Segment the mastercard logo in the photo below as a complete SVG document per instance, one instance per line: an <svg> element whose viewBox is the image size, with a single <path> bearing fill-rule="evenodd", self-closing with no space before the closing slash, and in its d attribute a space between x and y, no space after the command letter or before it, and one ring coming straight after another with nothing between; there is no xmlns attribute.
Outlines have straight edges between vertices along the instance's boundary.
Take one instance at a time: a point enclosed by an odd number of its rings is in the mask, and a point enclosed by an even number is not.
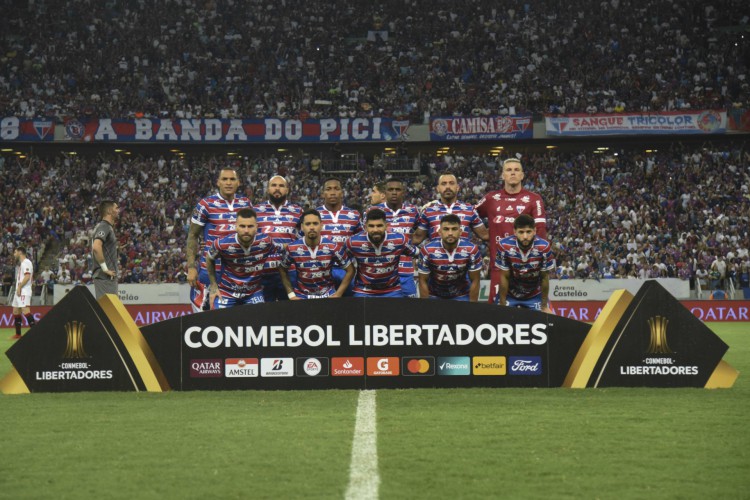
<svg viewBox="0 0 750 500"><path fill-rule="evenodd" d="M435 358L430 356L424 356L422 357L405 357L401 360L403 364L402 369L402 376L435 376Z"/></svg>

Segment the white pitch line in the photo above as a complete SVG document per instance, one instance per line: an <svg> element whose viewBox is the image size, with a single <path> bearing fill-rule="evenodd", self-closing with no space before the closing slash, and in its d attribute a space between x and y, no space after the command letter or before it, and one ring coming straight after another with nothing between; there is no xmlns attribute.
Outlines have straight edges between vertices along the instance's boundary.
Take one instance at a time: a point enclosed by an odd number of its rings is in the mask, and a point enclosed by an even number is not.
<svg viewBox="0 0 750 500"><path fill-rule="evenodd" d="M379 496L379 487L380 479L378 471L377 440L376 411L376 390L362 390L359 395L352 449L349 484L345 496L346 500L359 500L368 499L377 500Z"/></svg>

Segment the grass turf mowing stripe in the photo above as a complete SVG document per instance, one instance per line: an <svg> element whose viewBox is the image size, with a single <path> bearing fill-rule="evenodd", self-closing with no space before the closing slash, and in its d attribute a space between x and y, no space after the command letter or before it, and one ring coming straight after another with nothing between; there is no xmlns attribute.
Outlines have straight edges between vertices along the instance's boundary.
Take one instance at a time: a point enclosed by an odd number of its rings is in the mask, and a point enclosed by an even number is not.
<svg viewBox="0 0 750 500"><path fill-rule="evenodd" d="M359 394L352 450L349 483L345 497L347 499L377 499L378 495L380 479L378 471L377 440L376 411L376 390L363 390Z"/></svg>

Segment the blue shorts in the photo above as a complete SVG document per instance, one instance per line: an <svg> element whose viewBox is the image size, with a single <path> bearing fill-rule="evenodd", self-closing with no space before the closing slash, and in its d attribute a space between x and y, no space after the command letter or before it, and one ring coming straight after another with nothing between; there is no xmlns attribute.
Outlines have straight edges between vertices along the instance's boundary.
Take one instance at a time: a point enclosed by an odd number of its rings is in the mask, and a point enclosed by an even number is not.
<svg viewBox="0 0 750 500"><path fill-rule="evenodd" d="M541 294L534 297L527 299L523 300L514 298L509 295L507 297L507 305L511 307L515 307L531 309L541 311Z"/></svg>
<svg viewBox="0 0 750 500"><path fill-rule="evenodd" d="M240 305L264 303L264 298L263 291L259 291L254 294L246 296L241 298L217 296L214 301L214 309L224 309Z"/></svg>
<svg viewBox="0 0 750 500"><path fill-rule="evenodd" d="M402 297L409 298L417 298L417 290L413 274L399 274L400 280Z"/></svg>

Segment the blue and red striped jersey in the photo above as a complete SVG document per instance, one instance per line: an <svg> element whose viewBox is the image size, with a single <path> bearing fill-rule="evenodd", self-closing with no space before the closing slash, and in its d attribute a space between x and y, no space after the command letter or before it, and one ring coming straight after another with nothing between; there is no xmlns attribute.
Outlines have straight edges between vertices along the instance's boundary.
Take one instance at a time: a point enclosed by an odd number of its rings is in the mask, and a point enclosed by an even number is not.
<svg viewBox="0 0 750 500"><path fill-rule="evenodd" d="M383 210L386 214L388 226L388 231L396 233L404 234L410 242L419 217L419 210L415 205L408 203L404 203L400 209L394 210L389 207L386 203L381 203L370 208L377 208ZM403 255L400 260L399 267L399 273L403 275L413 275L414 267L413 259L409 256Z"/></svg>
<svg viewBox="0 0 750 500"><path fill-rule="evenodd" d="M336 243L344 243L352 236L362 231L362 227L360 219L360 214L357 210L344 206L339 211L333 212L325 208L325 206L320 206L315 209L321 214L321 230L320 235Z"/></svg>
<svg viewBox="0 0 750 500"><path fill-rule="evenodd" d="M266 202L256 205L254 208L257 214L257 218L259 231L270 236L272 240L276 243L285 245L295 241L299 236L298 224L302 213L302 209L299 205L290 203L287 200L282 206L277 209L271 202ZM281 264L282 254L275 254L266 262L266 274L274 273L276 267Z"/></svg>
<svg viewBox="0 0 750 500"><path fill-rule="evenodd" d="M351 264L351 259L343 243L335 243L330 240L322 238L316 248L310 248L305 242L303 237L289 244L284 251L281 266L288 269L296 265L297 275L297 282L294 293L310 297L324 297L329 296L336 292L336 287L333 280L332 271L334 265L344 268Z"/></svg>
<svg viewBox="0 0 750 500"><path fill-rule="evenodd" d="M212 243L215 239L235 234L236 212L244 208L253 208L249 198L243 196L235 198L230 202L217 194L203 198L196 205L193 211L191 222L198 225L203 226L203 237L204 245L201 254L200 264L201 268L205 269L205 253L210 247Z"/></svg>
<svg viewBox="0 0 750 500"><path fill-rule="evenodd" d="M399 261L402 255L416 256L416 249L405 235L387 231L384 240L378 248L370 241L366 232L362 232L350 238L347 243L347 248L358 267L354 281L353 292L369 295L380 295L400 291L400 279L398 271Z"/></svg>
<svg viewBox="0 0 750 500"><path fill-rule="evenodd" d="M484 224L472 204L457 201L449 206L439 201L426 206L423 210L420 216L417 227L419 229L427 231L427 240L440 239L439 230L441 217L451 213L457 215L461 220L462 231L461 238L471 238L470 230L474 228L484 226Z"/></svg>
<svg viewBox="0 0 750 500"><path fill-rule="evenodd" d="M495 267L503 271L510 270L508 294L516 299L523 300L535 297L541 293L541 272L554 272L556 267L555 258L551 248L550 242L540 237L535 237L533 244L529 250L525 253L519 248L516 236L512 236L502 239L499 244L495 260Z"/></svg>
<svg viewBox="0 0 750 500"><path fill-rule="evenodd" d="M471 271L482 271L482 259L480 249L467 238L460 238L454 251L448 251L444 247L441 239L435 239L419 248L418 273L423 274L429 274L428 285L430 296L449 298L461 297L469 295L470 282L467 278L467 273Z"/></svg>
<svg viewBox="0 0 750 500"><path fill-rule="evenodd" d="M262 273L266 260L276 253L282 251L283 247L274 243L268 235L258 233L249 248L246 249L238 242L237 233L214 240L207 253L214 260L220 259L222 264L222 272L218 282L218 286L221 296L240 298L262 291Z"/></svg>

